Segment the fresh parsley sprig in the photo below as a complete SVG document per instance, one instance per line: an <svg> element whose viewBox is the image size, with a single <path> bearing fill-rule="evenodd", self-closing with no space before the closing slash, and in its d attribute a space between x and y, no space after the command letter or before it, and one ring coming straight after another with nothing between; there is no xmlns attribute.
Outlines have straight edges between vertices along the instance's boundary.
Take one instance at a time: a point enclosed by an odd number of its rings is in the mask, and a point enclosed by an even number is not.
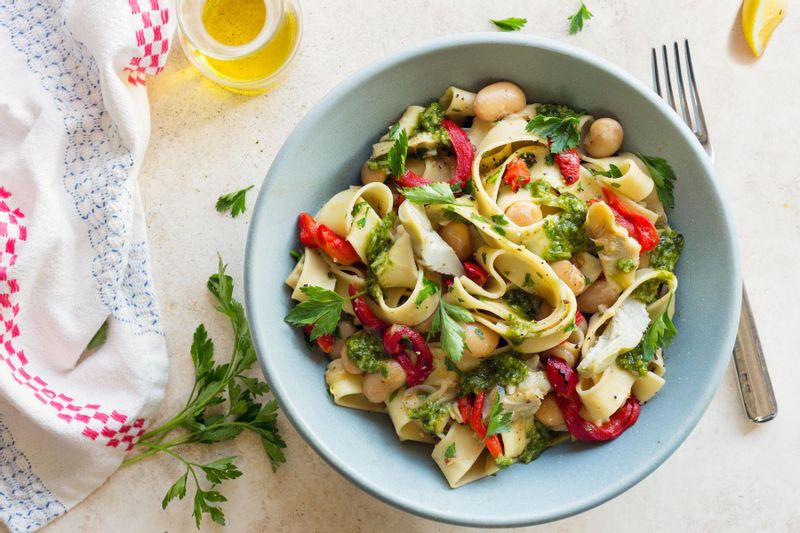
<svg viewBox="0 0 800 533"><path fill-rule="evenodd" d="M217 504L227 500L216 488L224 481L242 476L232 455L204 463L191 462L179 451L179 447L191 444L208 444L231 440L244 431L250 431L260 437L262 446L274 469L286 460L282 450L286 447L277 427L278 406L274 399L262 402L263 397L270 392L269 386L258 378L247 375L257 359L243 307L233 296L233 283L220 257L218 272L209 278L207 288L216 301L216 310L229 319L234 339L232 354L227 362L217 365L214 360L214 345L202 324L196 328L190 350L195 372L195 383L184 408L169 421L143 434L135 446L140 452L123 461L123 467L163 451L185 465L185 472L168 490L162 502L164 508L174 499L182 499L186 496L188 479L192 480L195 487L193 514L198 529L204 515L208 514L214 522L225 525L225 514Z"/></svg>
<svg viewBox="0 0 800 533"><path fill-rule="evenodd" d="M576 13L568 18L569 22L569 34L576 34L582 30L585 22L592 18L593 14L588 10L585 4L581 1L581 5Z"/></svg>
<svg viewBox="0 0 800 533"><path fill-rule="evenodd" d="M499 29L506 32L517 31L521 30L527 23L527 19L523 18L514 17L510 17L505 19L490 19L491 22Z"/></svg>
<svg viewBox="0 0 800 533"><path fill-rule="evenodd" d="M556 154L575 147L580 141L580 133L578 129L580 118L580 114L568 114L564 116L556 116L539 114L529 121L526 128L528 132L534 133L540 137L550 139L550 152Z"/></svg>
<svg viewBox="0 0 800 533"><path fill-rule="evenodd" d="M670 317L668 309L652 322L646 331L642 341L642 348L644 357L647 362L652 361L658 348L665 348L670 344L677 333L677 329Z"/></svg>
<svg viewBox="0 0 800 533"><path fill-rule="evenodd" d="M446 205L456 204L456 199L451 188L447 183L441 182L435 182L430 184L413 187L404 188L400 188L399 191L406 199L414 203L423 205L440 204L448 204Z"/></svg>
<svg viewBox="0 0 800 533"><path fill-rule="evenodd" d="M510 431L510 427L512 416L512 412L504 411L500 402L499 394L495 393L488 420L486 437Z"/></svg>
<svg viewBox="0 0 800 533"><path fill-rule="evenodd" d="M440 333L440 343L442 348L450 359L457 362L461 359L464 350L465 338L466 333L464 328L459 322L469 323L473 321L472 314L464 308L441 300L431 324L430 336Z"/></svg>
<svg viewBox="0 0 800 533"><path fill-rule="evenodd" d="M405 174L405 169L408 147L408 134L404 128L400 128L399 133L390 132L390 137L396 136L395 142L390 149L387 156L388 165L392 175L399 178Z"/></svg>
<svg viewBox="0 0 800 533"><path fill-rule="evenodd" d="M309 338L313 341L321 336L333 333L338 325L345 299L334 291L316 286L306 286L299 289L309 299L300 303L290 310L284 320L294 326L314 325Z"/></svg>
<svg viewBox="0 0 800 533"><path fill-rule="evenodd" d="M252 185L241 190L221 195L216 202L216 210L221 213L229 211L232 218L233 218L246 211L246 193L255 186Z"/></svg>
<svg viewBox="0 0 800 533"><path fill-rule="evenodd" d="M674 208L674 184L676 177L672 168L668 162L663 158L652 156L646 156L638 152L637 155L645 164L656 186L658 195L664 205L669 208Z"/></svg>

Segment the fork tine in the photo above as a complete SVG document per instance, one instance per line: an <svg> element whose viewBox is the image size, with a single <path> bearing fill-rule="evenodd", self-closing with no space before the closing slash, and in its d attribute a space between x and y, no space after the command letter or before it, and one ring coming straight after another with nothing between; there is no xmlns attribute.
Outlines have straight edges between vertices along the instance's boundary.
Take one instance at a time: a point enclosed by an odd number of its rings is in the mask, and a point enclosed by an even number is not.
<svg viewBox="0 0 800 533"><path fill-rule="evenodd" d="M651 60L653 80L654 89L658 96L663 98L659 76L659 72L658 65L656 49L651 47Z"/></svg>
<svg viewBox="0 0 800 533"><path fill-rule="evenodd" d="M700 142L704 144L709 141L708 131L696 83L688 39L685 39L684 44L687 68L691 101L697 123L697 131Z"/></svg>
<svg viewBox="0 0 800 533"><path fill-rule="evenodd" d="M662 56L664 69L666 90L667 94L667 100L670 105L677 114L678 111L676 104L672 87L672 83L670 74L668 56L667 49L666 45L662 45Z"/></svg>
<svg viewBox="0 0 800 533"><path fill-rule="evenodd" d="M692 119L687 101L683 75L679 51L678 42L673 43L674 58L676 69L676 82L679 94L681 107L681 114L684 121L694 133L695 129Z"/></svg>

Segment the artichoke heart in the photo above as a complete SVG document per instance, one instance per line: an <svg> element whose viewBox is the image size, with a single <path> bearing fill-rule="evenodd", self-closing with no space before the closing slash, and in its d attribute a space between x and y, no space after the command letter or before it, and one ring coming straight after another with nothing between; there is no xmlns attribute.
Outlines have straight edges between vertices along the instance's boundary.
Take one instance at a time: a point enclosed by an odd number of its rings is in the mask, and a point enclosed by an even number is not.
<svg viewBox="0 0 800 533"><path fill-rule="evenodd" d="M630 286L634 282L635 272L639 265L639 255L642 248L637 241L628 235L628 231L616 223L613 212L609 206L601 201L590 206L587 215L585 229L597 248L603 272L608 281L623 290Z"/></svg>
<svg viewBox="0 0 800 533"><path fill-rule="evenodd" d="M404 201L398 211L400 221L410 237L415 252L424 266L430 270L452 276L460 276L464 274L463 267L455 252L433 228L425 212L424 208L409 201Z"/></svg>
<svg viewBox="0 0 800 533"><path fill-rule="evenodd" d="M628 298L617 308L615 314L602 334L594 345L588 351L581 361L577 368L580 375L586 377L598 375L612 364L619 354L630 351L639 344L650 322L650 318L646 305L633 298Z"/></svg>

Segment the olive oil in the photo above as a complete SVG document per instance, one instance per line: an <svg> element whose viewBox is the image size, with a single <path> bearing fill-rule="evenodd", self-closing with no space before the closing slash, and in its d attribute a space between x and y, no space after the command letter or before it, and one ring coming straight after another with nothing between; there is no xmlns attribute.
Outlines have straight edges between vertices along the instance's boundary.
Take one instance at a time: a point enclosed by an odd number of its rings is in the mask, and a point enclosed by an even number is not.
<svg viewBox="0 0 800 533"><path fill-rule="evenodd" d="M265 25L272 24L270 17L280 17L272 37L262 46L247 54L222 58L218 55L206 54L200 46L193 50L193 62L202 71L226 87L237 92L250 93L261 92L273 85L275 76L291 59L296 51L300 34L299 9L293 1L285 1L283 12L271 12L268 6L276 3L263 0L206 0L202 6L202 25L209 37L221 45L235 47L246 45L260 38Z"/></svg>
<svg viewBox="0 0 800 533"><path fill-rule="evenodd" d="M266 6L263 0L207 0L203 8L202 18L204 26L210 36L222 44L230 46L237 46L245 44L255 39L265 24L267 15Z"/></svg>

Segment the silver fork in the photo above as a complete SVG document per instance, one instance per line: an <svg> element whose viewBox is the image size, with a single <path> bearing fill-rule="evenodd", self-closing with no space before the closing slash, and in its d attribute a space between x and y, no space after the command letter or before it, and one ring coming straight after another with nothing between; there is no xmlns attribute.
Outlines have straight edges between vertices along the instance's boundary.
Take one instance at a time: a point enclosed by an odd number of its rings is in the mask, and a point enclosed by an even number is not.
<svg viewBox="0 0 800 533"><path fill-rule="evenodd" d="M733 355L740 389L746 413L751 421L759 423L771 420L777 415L777 404L746 290L743 285L741 316ZM684 40L684 60L688 76L689 98L687 96L678 42L673 42L673 59L676 75L676 83L679 96L679 105L676 101L670 70L667 44L661 47L661 63L664 74L664 85L666 96L662 91L657 50L653 47L651 56L654 88L657 94L666 100L692 131L707 153L713 164L714 154L697 88L688 40Z"/></svg>

